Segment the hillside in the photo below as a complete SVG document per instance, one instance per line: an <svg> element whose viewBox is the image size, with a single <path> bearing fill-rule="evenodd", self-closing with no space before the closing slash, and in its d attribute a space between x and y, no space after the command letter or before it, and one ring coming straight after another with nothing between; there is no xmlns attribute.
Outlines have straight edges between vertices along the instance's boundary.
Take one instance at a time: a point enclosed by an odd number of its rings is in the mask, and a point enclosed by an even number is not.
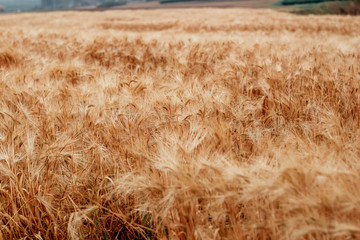
<svg viewBox="0 0 360 240"><path fill-rule="evenodd" d="M41 1L39 0L20 0L22 1L16 0L0 0L0 5L1 5L5 7L5 11L9 12L24 11L28 11L34 8L34 7L39 6Z"/></svg>

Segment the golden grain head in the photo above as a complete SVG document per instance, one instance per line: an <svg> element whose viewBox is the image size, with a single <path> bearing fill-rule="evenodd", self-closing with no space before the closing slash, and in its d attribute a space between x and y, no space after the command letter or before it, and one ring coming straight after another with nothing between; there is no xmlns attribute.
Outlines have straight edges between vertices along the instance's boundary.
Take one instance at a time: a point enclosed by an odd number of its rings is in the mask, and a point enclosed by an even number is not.
<svg viewBox="0 0 360 240"><path fill-rule="evenodd" d="M298 16L266 10L219 9L31 13L0 15L0 239L356 239L360 238L360 164L360 94L360 17L340 16Z"/></svg>
<svg viewBox="0 0 360 240"><path fill-rule="evenodd" d="M0 67L8 67L16 65L21 61L21 58L17 52L17 51L10 47L4 47L0 48Z"/></svg>

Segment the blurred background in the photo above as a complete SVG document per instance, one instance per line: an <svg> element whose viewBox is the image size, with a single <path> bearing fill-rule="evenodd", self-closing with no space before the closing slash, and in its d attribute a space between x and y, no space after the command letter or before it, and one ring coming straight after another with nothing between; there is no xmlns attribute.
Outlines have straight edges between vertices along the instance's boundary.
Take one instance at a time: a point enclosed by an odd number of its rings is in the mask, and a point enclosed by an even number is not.
<svg viewBox="0 0 360 240"><path fill-rule="evenodd" d="M236 7L243 8L273 8L282 11L286 11L299 14L341 14L360 15L360 0L224 0L226 1L218 0L0 0L0 13L13 12L36 11L67 10L89 10L94 11L112 9L143 9L166 8L202 8L206 7L225 8L232 8Z"/></svg>

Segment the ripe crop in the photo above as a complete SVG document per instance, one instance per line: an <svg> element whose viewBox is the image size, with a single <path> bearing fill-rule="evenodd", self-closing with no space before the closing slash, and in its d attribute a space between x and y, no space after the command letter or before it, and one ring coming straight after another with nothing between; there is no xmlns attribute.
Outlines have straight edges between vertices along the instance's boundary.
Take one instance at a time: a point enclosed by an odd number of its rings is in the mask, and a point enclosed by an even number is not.
<svg viewBox="0 0 360 240"><path fill-rule="evenodd" d="M28 13L0 15L0 239L262 239L359 239L360 235L360 18L347 16L298 16L267 10L217 9L184 10Z"/></svg>

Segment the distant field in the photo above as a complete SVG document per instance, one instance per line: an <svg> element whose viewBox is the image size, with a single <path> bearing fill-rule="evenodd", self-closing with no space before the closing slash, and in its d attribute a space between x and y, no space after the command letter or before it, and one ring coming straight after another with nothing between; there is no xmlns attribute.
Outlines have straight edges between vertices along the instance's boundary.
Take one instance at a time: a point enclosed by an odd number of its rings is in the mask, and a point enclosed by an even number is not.
<svg viewBox="0 0 360 240"><path fill-rule="evenodd" d="M360 239L360 18L348 16L298 16L267 10L223 9L167 9L165 10L31 13L0 15L0 239L326 239Z"/></svg>
<svg viewBox="0 0 360 240"><path fill-rule="evenodd" d="M155 1L136 3L128 4L124 6L116 7L114 8L119 9L147 9L180 8L273 8L273 4L279 1L276 0L235 0L231 1L180 1L170 2L170 1L162 3L159 1Z"/></svg>

